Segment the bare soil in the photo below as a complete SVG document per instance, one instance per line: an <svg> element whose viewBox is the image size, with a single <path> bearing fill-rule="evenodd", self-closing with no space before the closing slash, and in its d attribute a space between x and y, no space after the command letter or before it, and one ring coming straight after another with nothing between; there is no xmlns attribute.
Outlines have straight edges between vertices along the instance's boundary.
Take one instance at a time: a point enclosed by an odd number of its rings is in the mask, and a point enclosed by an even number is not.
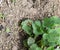
<svg viewBox="0 0 60 50"><path fill-rule="evenodd" d="M19 21L23 18L27 18L36 19L34 18L39 19L44 19L42 18L49 16L47 17L54 16L59 16L60 18L60 0L16 0L16 2L11 2L11 0L1 0L3 1L0 0L0 13L3 13L5 17L5 19L0 19L0 27L2 24L3 27L1 31L0 29L0 50L24 50L26 49L21 47L24 47L21 45L24 45L20 42L24 39L21 37L24 37L24 34L21 32L19 31L21 31L19 26L18 25L18 21ZM6 31L7 26L10 30L10 31L8 34Z"/></svg>

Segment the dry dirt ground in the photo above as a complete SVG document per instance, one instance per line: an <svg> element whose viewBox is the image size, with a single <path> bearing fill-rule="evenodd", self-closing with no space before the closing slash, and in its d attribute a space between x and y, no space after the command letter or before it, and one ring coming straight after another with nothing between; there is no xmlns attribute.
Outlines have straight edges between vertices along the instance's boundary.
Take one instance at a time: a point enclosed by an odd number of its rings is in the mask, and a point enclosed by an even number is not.
<svg viewBox="0 0 60 50"><path fill-rule="evenodd" d="M3 13L5 17L5 19L0 19L0 27L2 24L3 28L4 29L0 30L0 50L26 50L25 49L20 47L23 47L19 44L21 44L21 40L20 40L22 35L19 35L23 33L19 33L19 30L18 21L23 18L33 18L31 19L37 18L41 18L42 20L43 17L47 17L48 16L49 17L53 15L58 16L60 16L60 0L16 0L12 2L12 0L0 0L0 13ZM7 33L6 30L7 26L10 30L11 31ZM19 48L20 49L18 49L18 48Z"/></svg>

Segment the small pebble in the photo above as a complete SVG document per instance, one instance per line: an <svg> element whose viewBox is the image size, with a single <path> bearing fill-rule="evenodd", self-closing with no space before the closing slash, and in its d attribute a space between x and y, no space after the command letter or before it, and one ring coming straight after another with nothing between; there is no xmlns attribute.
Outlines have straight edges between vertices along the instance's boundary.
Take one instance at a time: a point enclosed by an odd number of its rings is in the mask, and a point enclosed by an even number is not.
<svg viewBox="0 0 60 50"><path fill-rule="evenodd" d="M12 50L18 50L17 47L18 46L13 46Z"/></svg>
<svg viewBox="0 0 60 50"><path fill-rule="evenodd" d="M0 25L0 32L3 28L3 25Z"/></svg>

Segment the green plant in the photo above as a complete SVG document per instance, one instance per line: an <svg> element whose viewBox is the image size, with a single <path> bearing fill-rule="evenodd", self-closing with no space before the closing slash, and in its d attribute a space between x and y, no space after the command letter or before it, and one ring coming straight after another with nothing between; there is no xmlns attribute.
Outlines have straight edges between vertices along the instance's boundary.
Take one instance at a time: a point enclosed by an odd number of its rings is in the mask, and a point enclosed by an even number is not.
<svg viewBox="0 0 60 50"><path fill-rule="evenodd" d="M10 31L9 27L7 27L6 30L7 33L11 32Z"/></svg>
<svg viewBox="0 0 60 50"><path fill-rule="evenodd" d="M11 0L12 3L15 3L17 1L15 0Z"/></svg>
<svg viewBox="0 0 60 50"><path fill-rule="evenodd" d="M44 50L45 46L46 48L46 50L57 50L53 47L58 46L60 46L60 18L55 16L53 16L49 18L47 17L40 21L41 20L35 20L35 21L28 19L24 21L22 21L21 25L22 29L30 36L26 39L26 42L29 48L29 50ZM43 36L39 38L41 39L37 40L35 39L39 39L37 37L39 36Z"/></svg>
<svg viewBox="0 0 60 50"><path fill-rule="evenodd" d="M2 12L1 14L0 12L0 18L4 19L5 17Z"/></svg>

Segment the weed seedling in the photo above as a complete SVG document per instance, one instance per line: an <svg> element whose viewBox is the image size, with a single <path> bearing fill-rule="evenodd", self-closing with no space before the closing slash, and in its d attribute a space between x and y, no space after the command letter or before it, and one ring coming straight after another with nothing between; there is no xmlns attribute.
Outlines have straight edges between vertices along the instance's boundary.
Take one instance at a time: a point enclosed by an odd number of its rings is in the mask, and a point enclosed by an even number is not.
<svg viewBox="0 0 60 50"><path fill-rule="evenodd" d="M28 45L27 45L29 50L45 50L44 48L46 48L46 50L57 50L57 48L54 48L56 46L58 47L58 46L60 46L60 18L59 17L53 16L49 18L47 17L42 20L41 22L40 20L35 20L34 22L33 20L27 19L28 20L22 21L21 26L25 33L28 34L30 36L26 39L26 42ZM40 39L36 37L41 36ZM57 45L59 45L57 46ZM32 35L33 35L33 36ZM37 39L37 40L36 40ZM39 40L38 39L39 39ZM60 49L59 50L60 50Z"/></svg>

